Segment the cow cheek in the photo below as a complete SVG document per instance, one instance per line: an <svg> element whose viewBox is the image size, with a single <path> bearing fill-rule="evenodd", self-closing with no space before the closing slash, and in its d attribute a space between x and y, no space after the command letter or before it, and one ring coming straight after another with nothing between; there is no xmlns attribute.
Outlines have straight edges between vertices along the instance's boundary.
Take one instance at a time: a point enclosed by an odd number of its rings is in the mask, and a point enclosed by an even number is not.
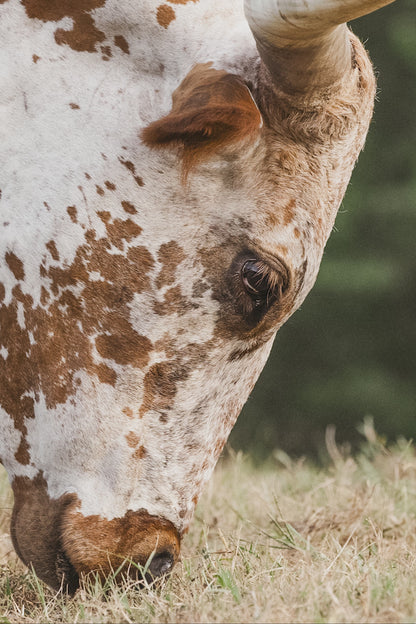
<svg viewBox="0 0 416 624"><path fill-rule="evenodd" d="M47 485L41 474L32 479L25 477L15 477L12 484L14 495L14 504L11 522L11 534L14 547L21 560L28 566L33 568L39 578L56 590L62 587L72 593L78 588L78 576L65 555L62 546L60 528L61 519L67 508L75 503L75 495L67 494L56 500L51 499L47 493Z"/></svg>

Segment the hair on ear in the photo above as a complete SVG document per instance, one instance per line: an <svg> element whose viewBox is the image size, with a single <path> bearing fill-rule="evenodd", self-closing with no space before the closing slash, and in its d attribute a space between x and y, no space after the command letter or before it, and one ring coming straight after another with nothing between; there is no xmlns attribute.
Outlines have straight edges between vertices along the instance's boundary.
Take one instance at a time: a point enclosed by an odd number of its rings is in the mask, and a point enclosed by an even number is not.
<svg viewBox="0 0 416 624"><path fill-rule="evenodd" d="M249 90L240 77L211 67L211 63L195 65L172 95L172 110L168 115L144 128L141 133L141 138L146 145L153 148L164 148L177 145L182 149L182 178L185 182L189 172L196 166L210 157L219 149L256 134L262 125L262 118Z"/></svg>

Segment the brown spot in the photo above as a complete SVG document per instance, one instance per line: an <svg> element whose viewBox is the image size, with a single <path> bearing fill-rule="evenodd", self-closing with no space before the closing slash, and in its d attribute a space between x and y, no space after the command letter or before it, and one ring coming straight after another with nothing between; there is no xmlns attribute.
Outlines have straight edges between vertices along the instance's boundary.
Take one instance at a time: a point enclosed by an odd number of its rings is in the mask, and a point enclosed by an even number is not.
<svg viewBox="0 0 416 624"><path fill-rule="evenodd" d="M83 51L94 52L96 44L104 40L106 36L95 27L94 21L92 17L89 13L95 9L103 6L106 0L22 0L29 18L41 20L45 22L50 21L58 21L65 17L71 17L73 20L73 29L69 31L58 29L55 33L55 40L59 45L66 44L76 51Z"/></svg>
<svg viewBox="0 0 416 624"><path fill-rule="evenodd" d="M41 57L37 56L39 55L33 54L32 59L35 64L38 62L38 59L39 61Z"/></svg>
<svg viewBox="0 0 416 624"><path fill-rule="evenodd" d="M100 382L108 384L114 387L116 383L117 379L117 373L111 368L103 363L98 364L95 369L97 375Z"/></svg>
<svg viewBox="0 0 416 624"><path fill-rule="evenodd" d="M275 228L280 226L281 224L281 216L278 211L274 210L266 210L265 213L265 224L266 228L274 229Z"/></svg>
<svg viewBox="0 0 416 624"><path fill-rule="evenodd" d="M53 260L58 261L60 257L56 246L55 241L51 240L47 243L46 242L46 247L50 253L53 259Z"/></svg>
<svg viewBox="0 0 416 624"><path fill-rule="evenodd" d="M25 420L34 416L33 400L27 394L43 392L48 410L64 402L76 391L76 372L83 370L103 383L116 384L117 374L104 363L97 366L94 360L91 336L97 336L97 346L102 356L122 364L140 367L147 366L152 345L149 340L135 332L129 322L130 310L128 306L135 294L149 287L148 273L155 262L146 248L131 248L127 257L109 251L109 239L97 239L92 231L87 233L88 243L79 247L71 266L40 266L41 279L47 282L47 290L42 283L41 305L36 307L31 296L23 293L19 285L13 288L10 305L0 305L1 343L8 351L7 359L0 358L0 404L13 420L17 429L26 434ZM23 268L12 254L7 259L17 275L23 276ZM18 319L18 305L23 306L26 329L21 328ZM89 282L90 272L98 272L104 281ZM135 261L140 262L140 271ZM72 292L74 286L78 295Z"/></svg>
<svg viewBox="0 0 416 624"><path fill-rule="evenodd" d="M146 247L140 246L130 248L127 254L129 261L133 263L134 269L136 273L138 279L140 275L146 275L154 266L154 261L150 253Z"/></svg>
<svg viewBox="0 0 416 624"><path fill-rule="evenodd" d="M124 36L120 35L116 35L114 38L114 44L122 50L125 54L129 54L129 45Z"/></svg>
<svg viewBox="0 0 416 624"><path fill-rule="evenodd" d="M124 241L131 242L135 238L141 234L142 230L135 222L130 219L124 220L116 219L112 222L106 224L107 234L109 239L113 245L122 250L124 246Z"/></svg>
<svg viewBox="0 0 416 624"><path fill-rule="evenodd" d="M288 225L292 222L296 215L296 201L293 197L286 205L283 209L284 221L284 225Z"/></svg>
<svg viewBox="0 0 416 624"><path fill-rule="evenodd" d="M6 252L5 256L5 260L9 268L12 272L16 280L23 280L25 276L24 270L23 263L13 252Z"/></svg>
<svg viewBox="0 0 416 624"><path fill-rule="evenodd" d="M140 460L143 459L146 455L146 449L142 446L138 447L133 454L133 458L136 460Z"/></svg>
<svg viewBox="0 0 416 624"><path fill-rule="evenodd" d="M103 222L103 223L107 224L110 222L111 218L111 213L108 211L99 211L98 210L97 215Z"/></svg>
<svg viewBox="0 0 416 624"><path fill-rule="evenodd" d="M77 210L75 206L68 206L67 208L67 212L70 217L72 222L75 223L77 223Z"/></svg>
<svg viewBox="0 0 416 624"><path fill-rule="evenodd" d="M30 462L30 457L29 448L30 448L24 436L22 436L18 449L15 454L15 459L22 465L28 465Z"/></svg>
<svg viewBox="0 0 416 624"><path fill-rule="evenodd" d="M80 109L80 106L77 104L72 102L69 104L70 108L75 110Z"/></svg>
<svg viewBox="0 0 416 624"><path fill-rule="evenodd" d="M109 60L112 56L112 51L110 46L101 46L101 51L103 55L103 60Z"/></svg>
<svg viewBox="0 0 416 624"><path fill-rule="evenodd" d="M5 289L4 284L0 282L0 301L1 303L4 299L5 295Z"/></svg>
<svg viewBox="0 0 416 624"><path fill-rule="evenodd" d="M103 196L105 192L104 192L103 188L98 185L96 185L96 191L98 195Z"/></svg>
<svg viewBox="0 0 416 624"><path fill-rule="evenodd" d="M219 150L248 138L252 139L259 131L262 121L260 113L248 89L240 77L211 67L212 63L196 64L172 95L172 110L167 116L151 124L141 132L141 138L148 147L161 148L180 146L181 150L184 182L192 168L211 157Z"/></svg>
<svg viewBox="0 0 416 624"><path fill-rule="evenodd" d="M158 7L156 16L158 22L163 28L167 29L170 24L176 17L175 13L172 7L165 4Z"/></svg>
<svg viewBox="0 0 416 624"><path fill-rule="evenodd" d="M123 208L125 211L126 212L130 214L136 214L137 212L136 208L134 206L131 202L127 201L122 201L121 204Z"/></svg>
<svg viewBox="0 0 416 624"><path fill-rule="evenodd" d="M87 180L90 180L91 179L91 175L89 173L85 172L84 175Z"/></svg>
<svg viewBox="0 0 416 624"><path fill-rule="evenodd" d="M105 180L105 185L107 189L112 191L116 190L116 185L113 183L107 180L106 182Z"/></svg>
<svg viewBox="0 0 416 624"><path fill-rule="evenodd" d="M78 15L73 25L73 29L69 31L60 28L55 31L55 40L58 45L62 45L66 44L74 50L80 52L84 51L92 53L96 51L96 44L103 41L105 38L105 34L97 29L95 26L93 18L88 13L84 13Z"/></svg>
<svg viewBox="0 0 416 624"><path fill-rule="evenodd" d="M158 259L162 266L158 275L156 284L159 289L163 286L172 284L175 280L176 272L178 266L186 257L182 247L180 247L176 241L171 241L160 246L158 254Z"/></svg>
<svg viewBox="0 0 416 624"><path fill-rule="evenodd" d="M172 407L172 404L177 392L177 384L187 379L189 375L188 365L180 365L174 361L164 361L155 364L151 367L145 376L144 381L144 396L140 412L141 416L151 409L159 411L168 410Z"/></svg>
<svg viewBox="0 0 416 624"><path fill-rule="evenodd" d="M149 353L152 348L152 344L148 338L140 335L133 329L128 321L120 318L114 318L114 324L111 330L112 334L102 334L98 336L95 341L96 347L101 356L107 359L110 359L121 365L131 365L135 367L143 368L148 363L149 357Z"/></svg>
<svg viewBox="0 0 416 624"><path fill-rule="evenodd" d="M135 448L139 443L140 442L140 438L133 432L131 431L125 436L129 447L131 448Z"/></svg>
<svg viewBox="0 0 416 624"><path fill-rule="evenodd" d="M129 418L133 418L134 414L132 409L130 407L126 407L121 411Z"/></svg>
<svg viewBox="0 0 416 624"><path fill-rule="evenodd" d="M50 21L58 21L67 16L74 18L80 13L91 11L105 4L105 0L20 0L25 7L28 18L41 20L45 22Z"/></svg>
<svg viewBox="0 0 416 624"><path fill-rule="evenodd" d="M131 161L127 161L120 158L119 161L132 173L135 180L137 184L141 187L145 186L143 180L140 176L136 175L135 167L133 163Z"/></svg>
<svg viewBox="0 0 416 624"><path fill-rule="evenodd" d="M300 232L298 228L296 226L294 229L294 234L296 238L300 238L301 233Z"/></svg>

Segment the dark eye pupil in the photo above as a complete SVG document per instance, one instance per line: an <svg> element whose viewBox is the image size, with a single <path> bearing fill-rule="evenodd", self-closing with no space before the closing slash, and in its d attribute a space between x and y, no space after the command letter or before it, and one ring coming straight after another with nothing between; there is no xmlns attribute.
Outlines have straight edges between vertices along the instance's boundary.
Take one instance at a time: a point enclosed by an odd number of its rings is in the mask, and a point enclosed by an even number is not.
<svg viewBox="0 0 416 624"><path fill-rule="evenodd" d="M254 260L247 260L243 266L241 272L243 284L249 295L252 296L255 301L256 305L261 305L267 298L267 296L270 290L270 282L268 274L260 267L258 262Z"/></svg>

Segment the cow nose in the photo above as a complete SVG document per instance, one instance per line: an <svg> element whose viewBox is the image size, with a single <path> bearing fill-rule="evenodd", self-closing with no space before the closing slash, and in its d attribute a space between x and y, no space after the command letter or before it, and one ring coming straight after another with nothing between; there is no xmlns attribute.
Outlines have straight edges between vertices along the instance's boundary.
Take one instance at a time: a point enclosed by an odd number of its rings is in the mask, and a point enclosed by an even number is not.
<svg viewBox="0 0 416 624"><path fill-rule="evenodd" d="M174 563L174 559L171 553L165 551L155 555L152 559L148 567L148 574L151 578L150 580L166 575L172 570Z"/></svg>
<svg viewBox="0 0 416 624"><path fill-rule="evenodd" d="M108 520L98 516L83 516L76 507L64 516L62 527L62 542L67 556L76 573L81 576L95 571L103 578L116 573L120 581L127 574L137 580L143 579L143 574L149 583L167 574L171 571L179 555L180 545L180 535L175 526L167 519L149 514L143 509L136 511L128 511L125 516Z"/></svg>

